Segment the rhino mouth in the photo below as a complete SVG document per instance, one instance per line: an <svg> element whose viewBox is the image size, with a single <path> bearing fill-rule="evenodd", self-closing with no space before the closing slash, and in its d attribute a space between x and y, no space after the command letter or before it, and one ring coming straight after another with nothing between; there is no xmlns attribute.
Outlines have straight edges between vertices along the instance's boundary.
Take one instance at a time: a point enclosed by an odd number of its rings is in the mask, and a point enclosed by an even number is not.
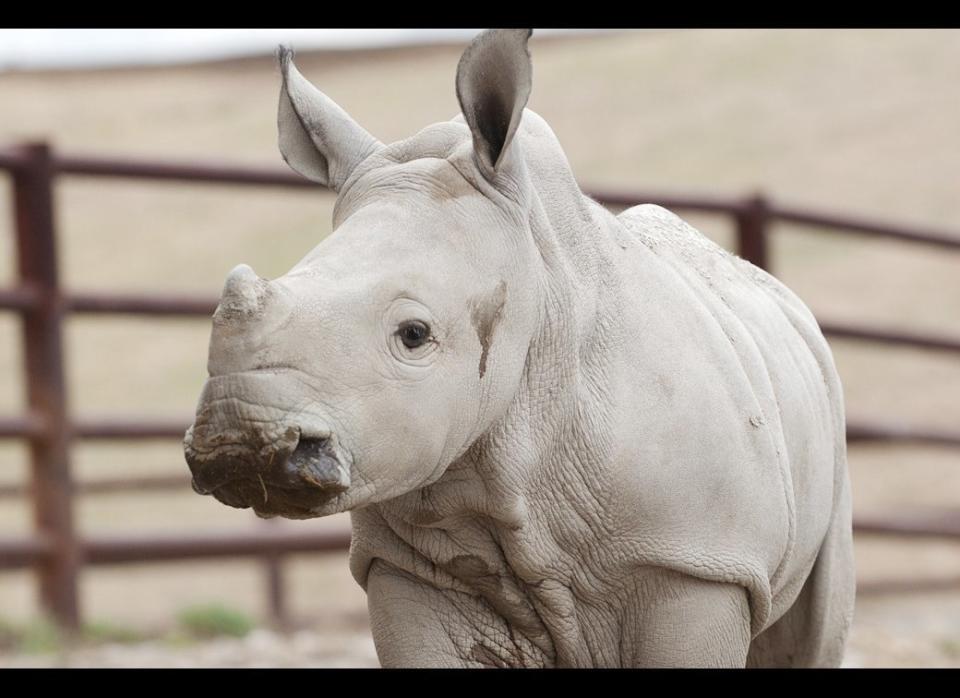
<svg viewBox="0 0 960 698"><path fill-rule="evenodd" d="M235 508L251 508L261 518L281 517L294 519L314 517L316 508L331 502L347 488L336 491L328 491L320 493L305 493L300 490L278 487L274 485L268 486L258 480L238 480L221 486L208 493L222 503Z"/></svg>
<svg viewBox="0 0 960 698"><path fill-rule="evenodd" d="M191 449L188 438L186 453L193 474L192 487L199 494L212 496L222 503L235 508L252 508L257 515L266 518L281 516L288 518L309 518L317 508L329 503L348 489L350 482L349 472L327 438L299 438L292 450L288 448L274 451L265 459L261 456L262 450L230 448L200 456Z"/></svg>

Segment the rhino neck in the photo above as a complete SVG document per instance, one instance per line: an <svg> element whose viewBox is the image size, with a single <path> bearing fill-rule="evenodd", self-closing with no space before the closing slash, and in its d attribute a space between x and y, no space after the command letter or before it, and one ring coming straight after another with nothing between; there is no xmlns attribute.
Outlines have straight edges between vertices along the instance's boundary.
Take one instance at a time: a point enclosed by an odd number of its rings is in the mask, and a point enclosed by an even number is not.
<svg viewBox="0 0 960 698"><path fill-rule="evenodd" d="M388 562L438 588L461 590L480 597L512 628L539 649L546 664L573 665L592 662L588 647L597 644L570 630L573 589L586 564L595 576L603 578L603 562L595 558L606 535L602 503L610 486L606 468L612 456L613 442L612 354L621 343L618 320L619 288L615 275L604 273L603 219L593 220L588 200L577 201L585 213L570 225L579 225L583 239L573 244L571 230L558 230L545 213L545 203L534 202L530 223L544 262L540 324L529 345L521 386L506 413L431 485L354 514L355 541L351 563L355 577L364 586L370 558L384 558L383 549L402 550ZM365 552L363 537L391 542ZM607 623L584 622L584 635Z"/></svg>

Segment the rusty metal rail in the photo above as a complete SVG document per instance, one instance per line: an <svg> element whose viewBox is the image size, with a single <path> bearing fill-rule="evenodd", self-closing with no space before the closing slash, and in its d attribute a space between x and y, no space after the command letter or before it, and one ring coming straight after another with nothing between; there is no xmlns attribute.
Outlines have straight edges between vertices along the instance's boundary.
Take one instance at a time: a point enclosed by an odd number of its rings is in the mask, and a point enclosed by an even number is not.
<svg viewBox="0 0 960 698"><path fill-rule="evenodd" d="M23 416L0 417L0 438L24 439L30 444L31 476L30 486L0 485L0 497L30 494L37 532L29 539L0 539L0 569L31 567L38 572L42 604L66 627L78 624L77 579L83 565L183 560L219 556L259 556L266 566L271 607L278 618L285 612L281 560L283 554L347 549L350 532L304 532L285 525L225 534L98 536L84 539L73 530L72 497L75 493L105 494L135 490L176 490L190 485L186 474L73 482L69 464L70 444L77 439L150 439L181 438L189 420L145 418L71 418L66 410L61 331L63 317L68 313L210 317L218 301L210 296L66 292L58 284L54 222L55 182L61 176L100 177L174 182L295 188L316 191L316 185L287 170L219 163L155 162L96 157L59 156L39 142L0 151L0 170L7 171L13 182L19 285L0 290L0 310L12 311L22 317L28 410ZM668 208L727 216L736 224L738 254L761 267L770 270L769 238L773 224L786 223L824 230L874 236L960 251L960 234L783 207L757 195L740 199L650 192L588 191L596 201L614 208L652 202ZM820 322L824 334L836 338L960 354L960 338L853 325L826 320ZM890 516L856 519L855 529L862 534L959 539L960 522L954 512L925 517ZM855 420L848 423L849 442L910 442L960 447L960 434L922 426L861 423ZM880 593L960 583L960 579L873 582L865 586Z"/></svg>
<svg viewBox="0 0 960 698"><path fill-rule="evenodd" d="M157 475L132 478L128 477L114 478L106 478L77 482L74 486L74 493L85 494L100 494L123 493L134 491L140 492L153 491L191 491L190 477L183 474L178 475ZM0 498L7 497L17 497L29 495L30 491L29 487L17 484L0 485Z"/></svg>
<svg viewBox="0 0 960 698"><path fill-rule="evenodd" d="M187 560L199 558L259 556L266 554L284 554L341 551L350 547L350 533L348 529L333 531L310 531L282 525L219 533L173 535L169 533L146 535L98 535L85 538L77 542L78 555L84 564L101 565ZM0 569L13 569L43 563L55 554L55 544L49 537L38 536L26 539L0 540Z"/></svg>
<svg viewBox="0 0 960 698"><path fill-rule="evenodd" d="M857 516L857 531L866 534L913 538L918 537L955 539L960 538L960 510L915 513L899 513L895 515L877 516Z"/></svg>
<svg viewBox="0 0 960 698"><path fill-rule="evenodd" d="M131 535L98 536L85 541L82 547L85 561L91 564L106 564L154 562L219 557L257 556L265 553L280 554L315 552L340 551L347 549L350 543L350 530L334 531L303 531L284 526L266 528L216 534L196 534L188 536L164 534L147 537Z"/></svg>
<svg viewBox="0 0 960 698"><path fill-rule="evenodd" d="M156 295L75 293L66 297L65 301L68 310L75 313L92 314L125 314L148 315L192 316L211 317L218 303L215 298L179 295Z"/></svg>
<svg viewBox="0 0 960 698"><path fill-rule="evenodd" d="M40 533L31 538L19 539L0 538L0 569L14 569L29 566L36 566L43 563L54 554L54 543L49 537Z"/></svg>
<svg viewBox="0 0 960 698"><path fill-rule="evenodd" d="M882 223L877 221L837 214L816 213L789 207L776 206L772 214L781 222L797 224L817 228L840 230L846 233L867 235L871 237L886 237L902 241L920 243L955 250L960 249L960 235L943 231L913 227L909 228Z"/></svg>
<svg viewBox="0 0 960 698"><path fill-rule="evenodd" d="M181 163L142 161L87 156L89 157L58 157L54 164L58 172L65 174L130 179L143 179L228 185L274 186L317 190L316 184L289 170L240 165L236 163L225 164L185 162Z"/></svg>
<svg viewBox="0 0 960 698"><path fill-rule="evenodd" d="M889 424L884 425L848 422L847 427L847 439L849 443L868 442L894 442L932 445L937 446L960 447L960 434L949 431Z"/></svg>

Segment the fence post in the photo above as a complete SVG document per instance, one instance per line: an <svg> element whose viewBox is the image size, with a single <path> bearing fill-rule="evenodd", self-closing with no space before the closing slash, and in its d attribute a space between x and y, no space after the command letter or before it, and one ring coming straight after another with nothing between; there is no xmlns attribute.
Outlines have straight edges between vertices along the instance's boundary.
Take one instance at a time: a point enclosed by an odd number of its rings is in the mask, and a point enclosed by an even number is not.
<svg viewBox="0 0 960 698"><path fill-rule="evenodd" d="M271 624L278 629L284 630L288 628L290 623L286 602L286 583L284 571L283 555L275 551L267 551L261 557L264 579L266 586L269 616ZM261 521L261 525L267 528L277 525L277 519L265 519Z"/></svg>
<svg viewBox="0 0 960 698"><path fill-rule="evenodd" d="M289 628L290 622L286 604L286 586L283 565L283 558L279 553L271 552L263 555L263 567L266 578L270 619L271 623L278 629L285 630Z"/></svg>
<svg viewBox="0 0 960 698"><path fill-rule="evenodd" d="M737 225L737 235L738 255L761 268L770 271L770 263L767 236L767 227L769 220L769 207L765 198L759 193L744 200L740 212L736 215Z"/></svg>
<svg viewBox="0 0 960 698"><path fill-rule="evenodd" d="M24 165L13 170L18 269L21 283L36 290L40 303L22 313L23 341L28 409L42 419L43 431L30 439L31 480L34 520L38 535L48 538L52 544L52 553L38 566L40 604L66 630L75 630L79 624L78 586L79 550L73 527L72 486L69 464L69 440L62 344L62 321L65 306L59 289L54 221L53 170L49 146L44 143L28 143L19 148L27 157Z"/></svg>

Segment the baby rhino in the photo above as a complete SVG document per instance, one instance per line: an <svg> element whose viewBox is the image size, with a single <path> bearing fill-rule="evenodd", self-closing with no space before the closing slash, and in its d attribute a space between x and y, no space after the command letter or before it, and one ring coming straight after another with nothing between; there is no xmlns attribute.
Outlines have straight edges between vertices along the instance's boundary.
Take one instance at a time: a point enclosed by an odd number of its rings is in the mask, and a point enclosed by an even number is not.
<svg viewBox="0 0 960 698"><path fill-rule="evenodd" d="M267 281L242 264L229 273L213 323L206 383L184 445L196 491L267 517L310 518L352 512L351 572L367 593L375 645L384 666L611 667L644 666L837 666L841 661L855 594L842 390L829 349L807 307L776 279L711 242L659 206L640 205L615 216L581 193L555 135L541 117L525 108L532 85L527 30L482 32L466 49L457 69L456 92L463 114L389 146L379 142L297 72L289 50L280 50L279 147L292 169L337 193L333 233L284 276Z"/></svg>

